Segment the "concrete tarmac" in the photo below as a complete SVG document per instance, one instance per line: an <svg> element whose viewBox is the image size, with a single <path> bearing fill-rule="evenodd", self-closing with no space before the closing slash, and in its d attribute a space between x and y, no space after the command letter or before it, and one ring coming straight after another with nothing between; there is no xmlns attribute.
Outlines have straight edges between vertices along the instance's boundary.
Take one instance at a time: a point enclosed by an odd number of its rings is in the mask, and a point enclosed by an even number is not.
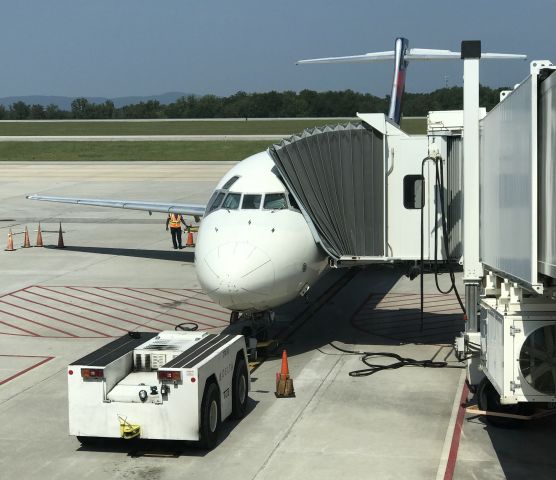
<svg viewBox="0 0 556 480"><path fill-rule="evenodd" d="M461 365L452 358L450 343L463 325L455 297L437 295L430 275L426 275L426 313L420 329L418 283L407 280L402 269L390 266L328 272L313 290L308 302L303 298L278 309L273 330L289 353L289 364L297 397L277 400L274 395L275 374L279 369L279 350L253 372L248 416L239 422L224 422L221 443L209 453L190 445L155 442L109 442L97 448L85 448L67 434L66 365L129 330L161 330L185 321L194 321L213 332L226 329L227 311L214 304L201 292L195 275L192 250L172 250L163 215L25 200L26 193L142 200L206 203L216 182L231 164L153 163L0 163L0 241L6 241L8 228L14 232L16 252L0 250L0 469L3 478L51 479L96 478L137 479L211 478L272 479L402 478L415 479L444 478L457 453L454 478L552 478L555 462L549 452L554 424L550 419L512 432L494 430L475 417L465 417L459 450L451 451L463 380ZM449 368L406 367L366 376L349 376L349 372L366 368L359 356L338 349L359 352L390 352L417 359L447 360ZM28 226L33 244L39 220L43 229L45 248L21 249L23 228ZM64 231L65 249L56 249L59 221ZM377 364L391 363L390 359L371 360Z"/></svg>

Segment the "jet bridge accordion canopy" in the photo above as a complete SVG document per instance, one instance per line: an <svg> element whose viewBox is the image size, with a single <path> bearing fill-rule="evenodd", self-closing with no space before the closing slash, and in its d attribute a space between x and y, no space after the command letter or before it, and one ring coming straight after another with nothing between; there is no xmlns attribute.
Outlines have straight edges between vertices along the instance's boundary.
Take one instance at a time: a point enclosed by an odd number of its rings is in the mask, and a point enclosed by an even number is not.
<svg viewBox="0 0 556 480"><path fill-rule="evenodd" d="M334 260L349 257L383 257L385 253L384 211L385 207L384 190L385 180L383 135L367 126L349 123L344 125L329 126L305 130L301 135L293 136L270 148L270 153L283 180L299 205L302 212L311 226L315 239Z"/></svg>

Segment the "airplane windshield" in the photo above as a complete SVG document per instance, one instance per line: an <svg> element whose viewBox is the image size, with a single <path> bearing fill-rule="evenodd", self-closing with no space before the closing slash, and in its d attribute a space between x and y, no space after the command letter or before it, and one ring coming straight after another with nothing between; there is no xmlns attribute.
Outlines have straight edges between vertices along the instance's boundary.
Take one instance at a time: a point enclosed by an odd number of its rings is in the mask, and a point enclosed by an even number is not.
<svg viewBox="0 0 556 480"><path fill-rule="evenodd" d="M245 209L260 209L262 195L258 194L245 194L243 198L242 207L240 208Z"/></svg>
<svg viewBox="0 0 556 480"><path fill-rule="evenodd" d="M209 213L217 209L220 205L226 193L222 192L218 192L213 195L213 196L208 206L208 213Z"/></svg>
<svg viewBox="0 0 556 480"><path fill-rule="evenodd" d="M222 208L229 209L238 209L240 204L241 194L237 193L229 193L223 203Z"/></svg>
<svg viewBox="0 0 556 480"><path fill-rule="evenodd" d="M276 193L274 194L266 194L264 201L264 209L270 209L274 210L287 209L288 207L284 193Z"/></svg>

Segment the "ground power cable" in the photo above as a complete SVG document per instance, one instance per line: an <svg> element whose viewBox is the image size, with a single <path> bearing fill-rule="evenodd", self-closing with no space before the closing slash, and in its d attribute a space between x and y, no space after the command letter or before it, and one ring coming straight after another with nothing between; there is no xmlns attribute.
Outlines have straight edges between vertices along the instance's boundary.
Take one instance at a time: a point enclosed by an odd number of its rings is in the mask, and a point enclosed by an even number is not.
<svg viewBox="0 0 556 480"><path fill-rule="evenodd" d="M349 376L354 377L360 377L369 376L382 371L389 370L393 370L408 366L427 368L456 368L460 369L466 367L458 365L451 365L446 361L436 361L431 359L419 360L406 357L390 352L380 352L358 351L350 350L342 348L330 342L329 345L344 354L361 356L361 361L368 367L348 372ZM380 364L372 363L371 360L379 358L389 358L396 361L388 364Z"/></svg>
<svg viewBox="0 0 556 480"><path fill-rule="evenodd" d="M420 237L420 331L423 332L424 322L424 217L425 195L424 181L425 175L425 166L427 162L432 161L435 166L435 187L439 196L441 225L443 236L443 245L447 259L447 263L450 279L450 288L444 291L440 286L438 279L439 275L438 246L438 229L435 218L434 237L434 271L435 285L438 291L442 294L448 294L453 291L456 297L464 315L466 315L466 311L458 290L456 285L455 274L452 266L448 258L449 252L449 246L446 215L444 201L444 187L442 158L427 156L422 161L421 175L422 179L421 196L421 214ZM435 208L435 217L437 213Z"/></svg>

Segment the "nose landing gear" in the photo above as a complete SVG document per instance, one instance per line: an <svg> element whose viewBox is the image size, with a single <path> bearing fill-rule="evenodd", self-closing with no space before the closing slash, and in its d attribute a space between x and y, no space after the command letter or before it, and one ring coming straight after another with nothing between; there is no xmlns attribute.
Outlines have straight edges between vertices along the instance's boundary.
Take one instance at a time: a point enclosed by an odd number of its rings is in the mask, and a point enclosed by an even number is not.
<svg viewBox="0 0 556 480"><path fill-rule="evenodd" d="M265 348L272 342L270 339L270 331L275 319L275 312L270 310L260 312L245 312L241 313L236 311L231 312L230 317L230 325L238 325L238 329L242 323L240 333L245 336L247 343L247 348L250 359L254 360L258 357L257 350L260 348Z"/></svg>

